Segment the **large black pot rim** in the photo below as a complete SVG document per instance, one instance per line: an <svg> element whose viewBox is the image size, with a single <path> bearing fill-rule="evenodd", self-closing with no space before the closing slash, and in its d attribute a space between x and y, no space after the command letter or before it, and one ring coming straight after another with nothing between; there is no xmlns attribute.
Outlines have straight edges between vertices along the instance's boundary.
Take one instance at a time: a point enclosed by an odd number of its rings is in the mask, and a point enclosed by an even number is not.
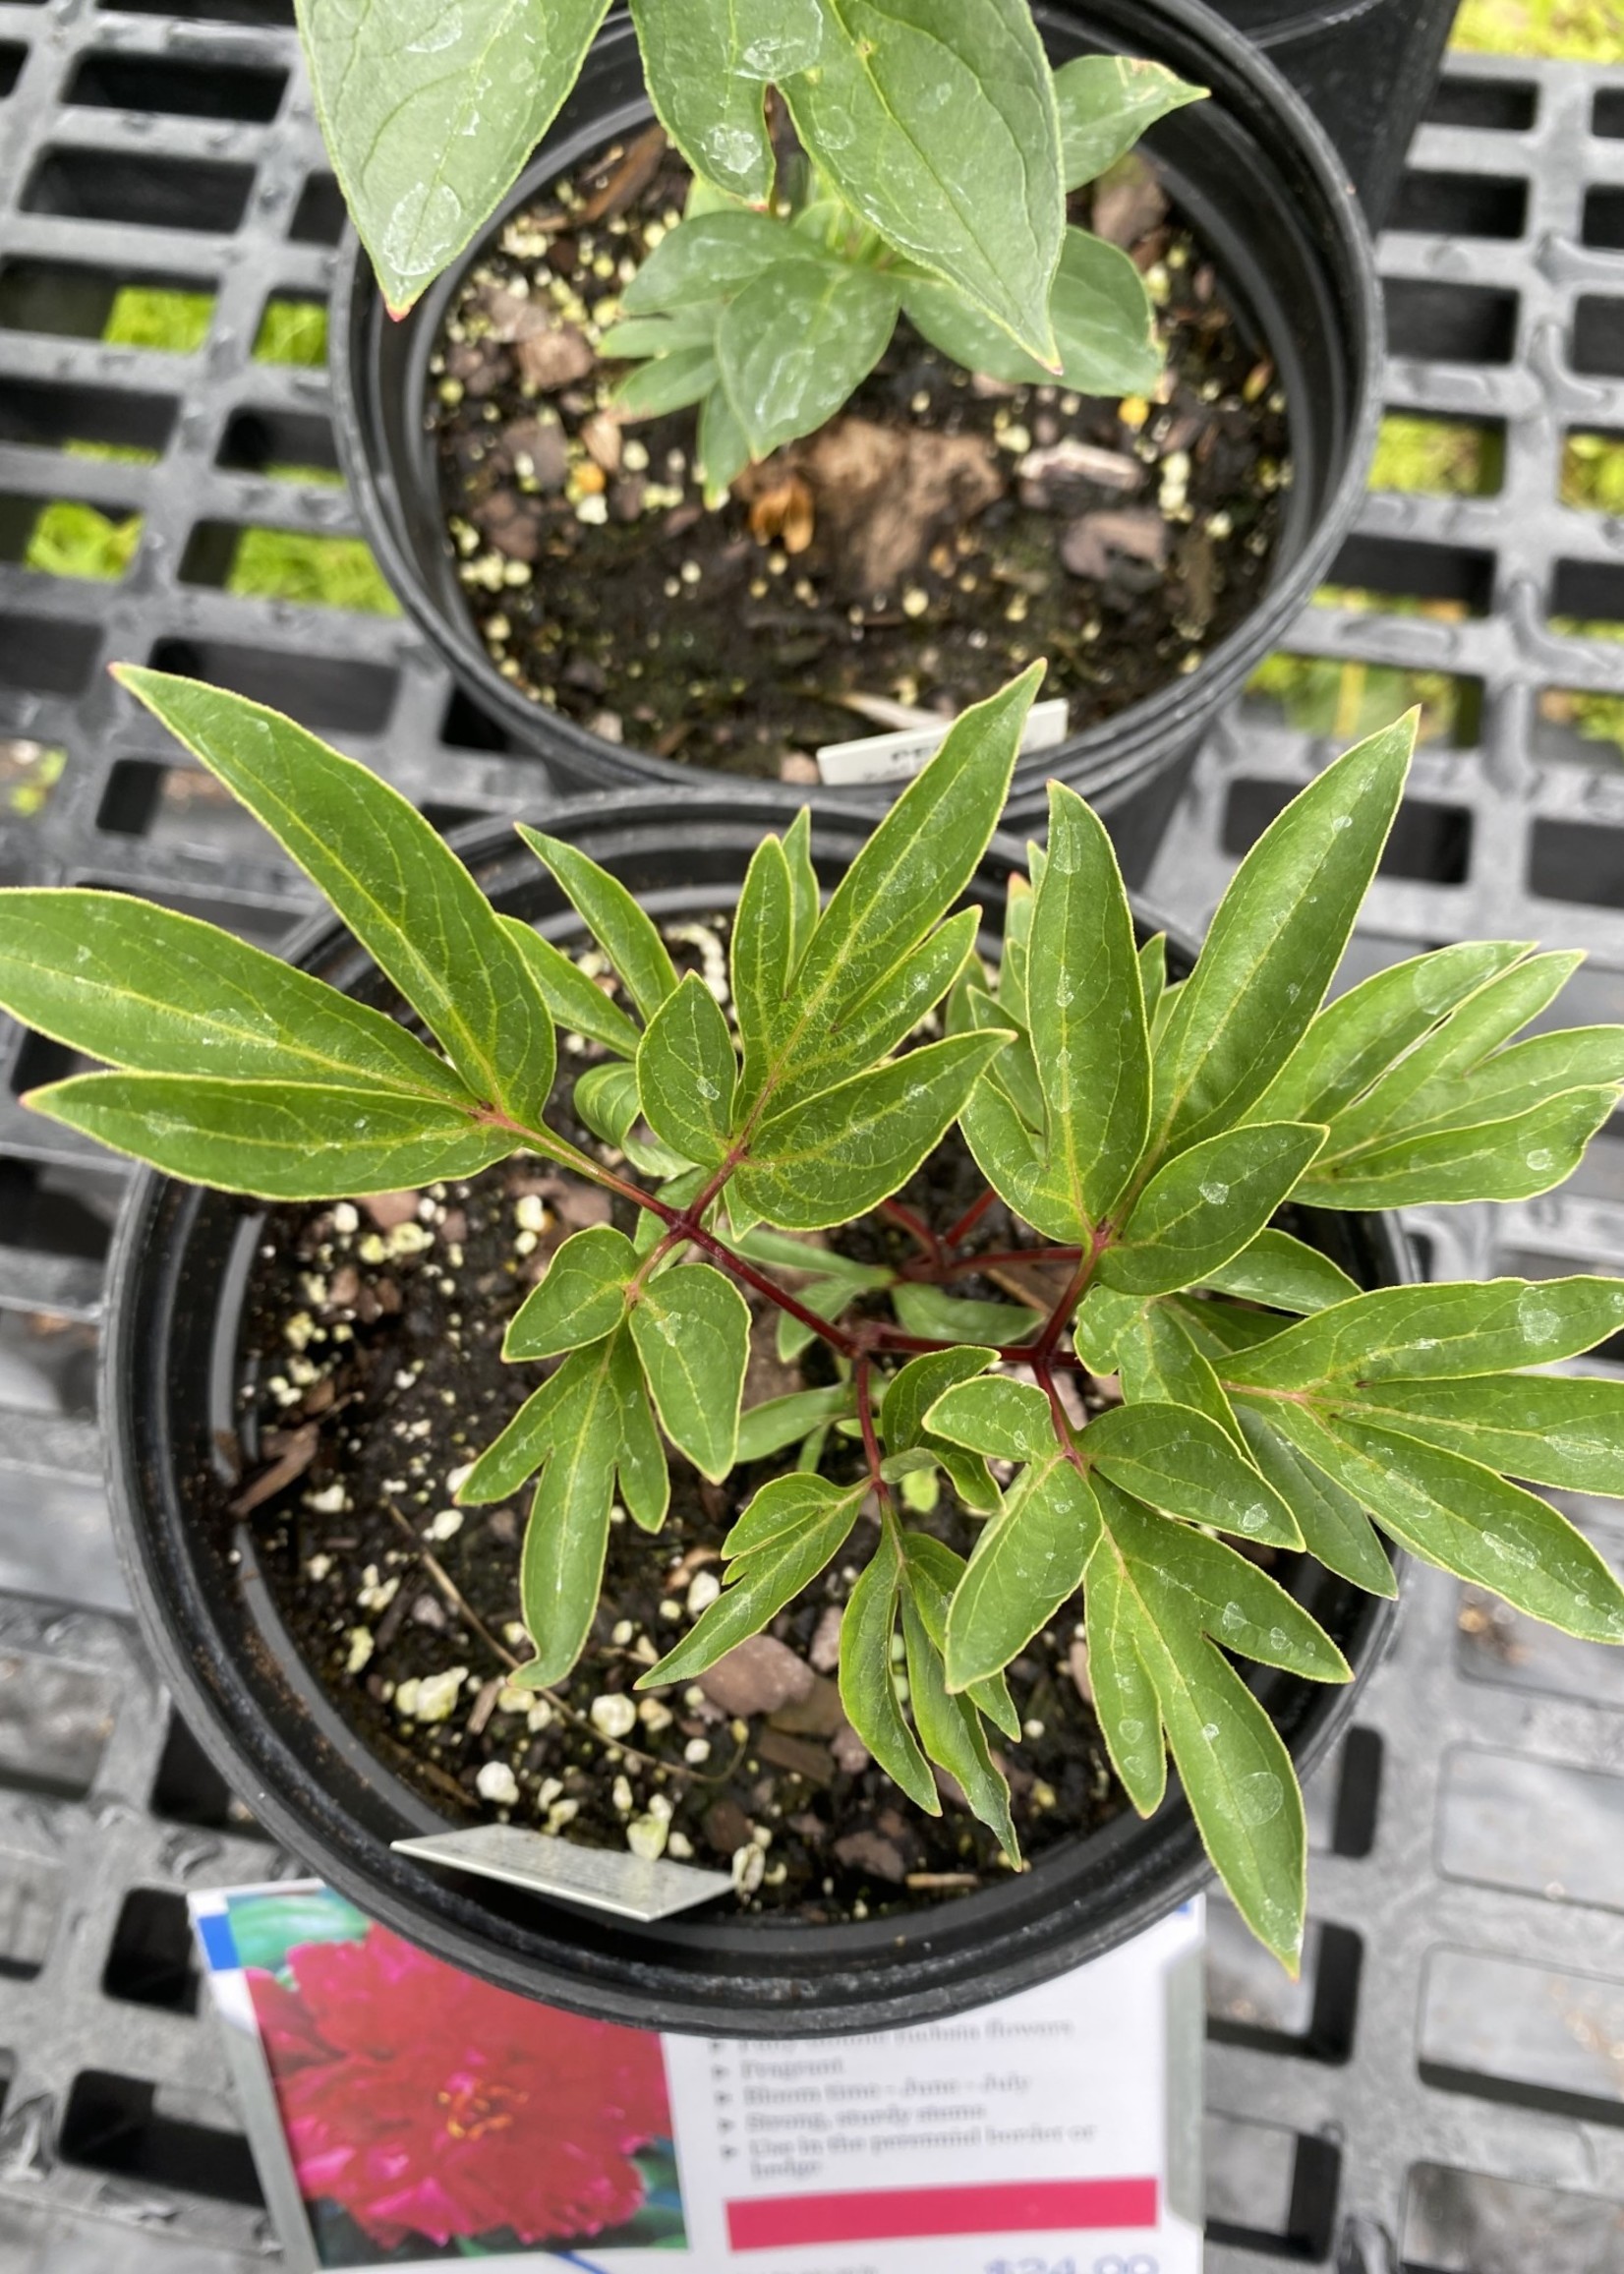
<svg viewBox="0 0 1624 2274"><path fill-rule="evenodd" d="M214 1429L231 1420L237 1310L257 1229L253 1210L145 1170L133 1181L111 1256L101 1393L115 1532L134 1603L166 1684L204 1751L271 1836L373 1916L451 1962L528 1996L631 2024L730 2035L818 2034L917 2023L1013 1994L1072 1968L1153 1923L1212 1876L1178 1786L1148 1825L1130 1815L1040 1856L1029 1873L929 1912L837 1927L788 1926L722 1911L641 1929L444 1873L390 1851L391 1838L444 1825L345 1728L281 1633L245 1526L227 1543L193 1511L187 1481L209 1465ZM696 793L676 815L652 816L638 793L586 798L546 810L547 824L635 876L638 861L668 874L676 853L686 882L664 895L667 909L713 907L736 883L765 823L792 818L794 798L768 788L752 796ZM1358 1684L1332 1690L1260 1669L1257 1684L1303 1773L1307 1773L1351 1716ZM519 895L531 919L566 927L566 910L504 824L481 823L458 835L461 854L499 903ZM1388 1644L1396 1606L1317 1574L1305 1591L1363 1679ZM290 958L343 985L378 985L375 968L340 926L321 915L289 944ZM1371 1279L1412 1275L1397 1226L1381 1217L1327 1219L1348 1231L1348 1256ZM826 876L836 875L872 825L868 813L823 806L814 841ZM1024 860L1021 845L1005 836L990 846L982 880L995 889ZM200 1287L187 1281L205 1247Z"/></svg>
<svg viewBox="0 0 1624 2274"><path fill-rule="evenodd" d="M1330 566L1359 510L1379 419L1383 318L1371 247L1343 160L1302 98L1258 49L1200 0L1034 0L1034 14L1058 55L1093 49L1155 55L1211 89L1212 98L1160 123L1151 140L1181 206L1199 225L1244 298L1274 313L1268 337L1289 395L1295 474L1273 583L1257 608L1188 675L1016 769L1011 818L1041 809L1044 780L1056 774L1095 800L1107 817L1144 781L1188 758L1219 710L1283 636ZM521 695L495 671L472 625L446 555L432 440L388 411L379 356L410 342L404 397L421 405L433 337L478 246L431 288L399 326L390 326L365 255L352 233L338 259L331 362L338 450L369 540L400 600L473 698L572 786L636 782L681 789L731 779L609 742ZM479 246L545 181L651 116L640 84L628 94L625 74L637 70L632 29L616 10L594 49L578 90ZM1254 209L1247 226L1228 215L1248 201Z"/></svg>

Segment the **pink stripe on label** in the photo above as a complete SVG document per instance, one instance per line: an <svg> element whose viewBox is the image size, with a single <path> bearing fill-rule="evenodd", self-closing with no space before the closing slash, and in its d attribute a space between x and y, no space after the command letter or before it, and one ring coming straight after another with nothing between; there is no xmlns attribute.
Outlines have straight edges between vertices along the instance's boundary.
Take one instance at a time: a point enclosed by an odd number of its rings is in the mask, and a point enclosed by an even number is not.
<svg viewBox="0 0 1624 2274"><path fill-rule="evenodd" d="M956 2187L917 2187L736 2201L726 2204L729 2242L734 2250L999 2233L1155 2227L1158 2215L1158 2183L1152 2178L1017 2183Z"/></svg>

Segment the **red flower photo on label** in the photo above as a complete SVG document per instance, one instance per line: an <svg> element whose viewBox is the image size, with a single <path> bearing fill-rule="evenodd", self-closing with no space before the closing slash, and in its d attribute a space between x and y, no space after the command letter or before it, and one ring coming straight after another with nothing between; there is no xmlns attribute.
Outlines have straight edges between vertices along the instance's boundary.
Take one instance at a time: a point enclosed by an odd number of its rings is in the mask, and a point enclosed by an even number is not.
<svg viewBox="0 0 1624 2274"><path fill-rule="evenodd" d="M550 2247L577 2241L652 2242L681 2235L665 2067L659 2035L582 2018L521 1998L464 1974L349 1912L360 1932L290 1945L275 1971L249 1963L245 1973L298 2179L326 2265L362 2265L414 2242L434 2256L477 2238L500 2247Z"/></svg>

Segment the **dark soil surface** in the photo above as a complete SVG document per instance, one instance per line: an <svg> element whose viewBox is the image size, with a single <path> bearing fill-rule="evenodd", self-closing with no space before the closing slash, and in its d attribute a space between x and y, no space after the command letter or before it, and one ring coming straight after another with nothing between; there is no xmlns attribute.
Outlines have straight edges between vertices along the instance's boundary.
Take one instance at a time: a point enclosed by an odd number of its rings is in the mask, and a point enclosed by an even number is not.
<svg viewBox="0 0 1624 2274"><path fill-rule="evenodd" d="M622 366L600 363L593 342L614 316L615 295L684 204L689 175L656 133L628 150L618 144L515 218L470 270L435 350L430 406L450 538L473 618L497 669L518 689L609 739L710 768L812 782L820 746L957 711L991 693L1040 654L1051 661L1043 695L1069 699L1071 732L1081 732L1194 668L1261 598L1278 537L1280 493L1290 480L1286 405L1261 345L1193 233L1171 212L1147 165L1133 158L1073 201L1073 217L1127 248L1148 281L1169 364L1158 401L1084 399L1052 385L1013 388L966 375L901 322L881 364L829 428L745 474L721 511L706 511L694 471L695 411L620 427L605 408Z"/></svg>
<svg viewBox="0 0 1624 2274"><path fill-rule="evenodd" d="M456 1480L542 1378L542 1368L505 1366L499 1350L508 1318L567 1233L609 1213L604 1195L536 1161L514 1161L464 1183L362 1202L273 1209L248 1295L241 1346L243 1482L229 1513L247 1523L283 1616L327 1694L381 1761L452 1820L500 1819L617 1848L650 1817L666 1820L667 1855L734 1871L750 1907L805 1919L847 1918L952 1897L1006 1874L995 1838L950 1791L938 1820L920 1814L870 1762L841 1716L834 1675L840 1608L869 1552L870 1527L860 1524L841 1560L773 1622L770 1644L683 1688L632 1699L633 1682L685 1633L716 1589L720 1542L746 1500L782 1464L764 1463L716 1487L672 1453L672 1511L658 1538L614 1513L604 1595L589 1647L570 1678L548 1697L513 1688L505 1677L529 1654L519 1617L518 1557L528 1493L497 1509L454 1509ZM1011 1689L1025 1728L1018 1746L996 1739L1013 1789L1015 1822L1028 1856L1106 1822L1124 1807L1085 1696L1078 1600L1011 1667ZM966 1151L950 1140L901 1197L945 1229L984 1190ZM820 1345L793 1370L777 1362L771 1321L759 1321L745 1405L830 1377ZM905 1231L869 1218L837 1243L863 1260L901 1264L915 1252ZM551 1122L588 1151L616 1160L568 1116L568 1093L595 1050L567 1057ZM944 1486L935 1511L908 1515L967 1554L976 1532ZM678 961L714 968L725 933L722 924L669 931ZM977 1227L977 1253L1010 1246L1014 1227L999 1205ZM954 1293L1004 1301L1019 1291L1006 1275L955 1282ZM835 1477L860 1474L861 1451L832 1436L822 1466Z"/></svg>

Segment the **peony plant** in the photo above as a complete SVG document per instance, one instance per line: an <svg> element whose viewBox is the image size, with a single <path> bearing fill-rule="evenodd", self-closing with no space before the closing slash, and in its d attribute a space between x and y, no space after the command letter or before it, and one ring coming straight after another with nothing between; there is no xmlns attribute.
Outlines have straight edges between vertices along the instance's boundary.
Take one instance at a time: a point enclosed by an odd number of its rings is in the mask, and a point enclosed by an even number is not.
<svg viewBox="0 0 1624 2274"><path fill-rule="evenodd" d="M1128 262L1066 232L1066 190L1102 172L1159 115L1199 92L1153 65L1097 56L1053 73L1026 0L629 0L650 102L709 200L766 216L801 213L800 260L833 267L841 317L783 281L777 302L756 291L756 331L798 349L804 318L816 313L831 355L852 363L854 340L880 330L879 269L914 278L914 299L948 334L1018 350L1057 377L1073 348L1074 317L1096 289L1106 291L1102 319L1115 322L1129 294ZM571 92L610 0L475 0L468 8L422 0L383 9L366 0L298 0L298 20L319 118L340 187L391 311L404 312L488 221ZM788 160L776 110L794 134Z"/></svg>
<svg viewBox="0 0 1624 2274"><path fill-rule="evenodd" d="M1453 946L1408 960L1325 1000L1403 792L1413 717L1350 750L1290 803L1246 857L1188 974L1170 974L1164 938L1139 939L1105 828L1073 790L1051 785L1049 839L1012 885L996 956L965 895L989 846L1042 664L961 719L822 903L805 813L758 845L732 916L727 988L677 972L658 927L617 881L563 840L520 826L618 981L607 995L560 947L492 907L455 855L397 792L283 717L234 695L139 668L119 678L282 842L422 1020L419 1032L204 923L116 893L26 889L0 894L0 1004L106 1067L33 1091L31 1107L176 1176L275 1199L327 1199L470 1175L515 1152L541 1156L607 1191L621 1216L568 1237L508 1326L504 1355L537 1372L535 1391L461 1485L464 1502L499 1502L537 1479L519 1580L532 1688L567 1673L595 1618L612 1503L653 1533L667 1515L672 1452L717 1482L746 1461L778 1464L724 1538L725 1586L640 1687L686 1683L771 1621L837 1557L862 1565L840 1624L840 1695L862 1743L920 1809L939 1811L938 1769L1016 1856L999 1741L1019 1742L1004 1669L1079 1591L1094 1707L1122 1786L1141 1814L1162 1802L1169 1753L1214 1865L1256 1935L1295 1966L1305 1921L1305 1824L1290 1755L1237 1662L1340 1683L1351 1671L1332 1639L1259 1561L1305 1555L1372 1595L1396 1591L1388 1541L1580 1637L1624 1641L1624 1588L1583 1535L1525 1484L1624 1496L1624 1383L1549 1370L1624 1328L1624 1283L1603 1276L1360 1289L1313 1241L1314 1212L1530 1197L1563 1181L1624 1091L1624 1027L1518 1034L1545 1011L1581 958L1509 942ZM955 1224L930 1224L896 1196L957 1127L988 1189ZM773 1315L783 1355L825 1346L827 1382L740 1411L752 1332ZM918 1261L898 1271L853 1256L842 1233L876 1210L909 1229ZM931 1529L942 1493L984 1521L967 1561ZM1025 1308L954 1291L996 1268L1045 1290ZM1030 1238L995 1255L976 1237L995 1195ZM592 1046L562 1080L556 1028Z"/></svg>

